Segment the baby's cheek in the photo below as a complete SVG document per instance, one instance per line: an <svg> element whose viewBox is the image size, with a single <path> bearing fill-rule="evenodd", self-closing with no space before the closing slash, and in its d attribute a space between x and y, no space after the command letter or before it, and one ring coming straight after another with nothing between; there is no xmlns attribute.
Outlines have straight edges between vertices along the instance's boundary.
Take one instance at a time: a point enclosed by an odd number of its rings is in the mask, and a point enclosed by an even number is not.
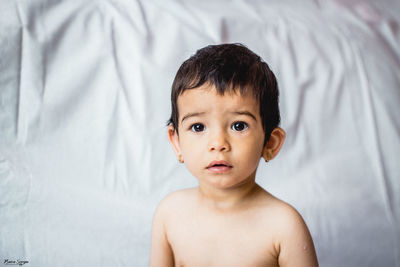
<svg viewBox="0 0 400 267"><path fill-rule="evenodd" d="M246 144L241 147L240 151L235 157L245 161L249 166L247 167L252 167L249 165L254 165L255 162L259 160L259 156L261 155L261 151L258 147L254 146L251 144Z"/></svg>
<svg viewBox="0 0 400 267"><path fill-rule="evenodd" d="M252 145L254 146L251 146L251 151L249 157L251 157L252 161L257 163L255 164L257 165L262 155L263 148L263 144L261 143L257 142Z"/></svg>
<svg viewBox="0 0 400 267"><path fill-rule="evenodd" d="M204 159L202 155L200 153L194 146L192 149L186 149L183 154L184 162L187 168L190 172L194 174L197 170L197 169L201 168L202 165L204 165Z"/></svg>

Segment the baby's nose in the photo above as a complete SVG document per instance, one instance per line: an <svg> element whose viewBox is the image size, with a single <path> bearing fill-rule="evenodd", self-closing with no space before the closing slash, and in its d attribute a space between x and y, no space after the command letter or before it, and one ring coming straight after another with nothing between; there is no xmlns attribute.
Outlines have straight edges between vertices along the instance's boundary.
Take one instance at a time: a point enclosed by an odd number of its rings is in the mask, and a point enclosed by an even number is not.
<svg viewBox="0 0 400 267"><path fill-rule="evenodd" d="M211 139L209 145L209 151L228 151L231 149L230 144L228 140L226 135L223 133L217 133L219 134L215 134Z"/></svg>

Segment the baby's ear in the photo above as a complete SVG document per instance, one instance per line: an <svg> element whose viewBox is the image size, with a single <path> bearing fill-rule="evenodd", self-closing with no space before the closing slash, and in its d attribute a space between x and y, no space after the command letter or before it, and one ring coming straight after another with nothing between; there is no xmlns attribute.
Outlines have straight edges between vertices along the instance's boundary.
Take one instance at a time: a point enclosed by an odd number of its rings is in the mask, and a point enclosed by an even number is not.
<svg viewBox="0 0 400 267"><path fill-rule="evenodd" d="M285 131L281 128L279 127L275 127L271 133L269 140L265 146L263 150L263 154L262 157L266 160L264 161L269 161L275 157L277 155L281 148L284 142L286 135Z"/></svg>
<svg viewBox="0 0 400 267"><path fill-rule="evenodd" d="M177 132L173 126L169 124L167 132L168 136L168 139L171 144L178 159L180 162L180 158L182 154L180 148L179 137Z"/></svg>

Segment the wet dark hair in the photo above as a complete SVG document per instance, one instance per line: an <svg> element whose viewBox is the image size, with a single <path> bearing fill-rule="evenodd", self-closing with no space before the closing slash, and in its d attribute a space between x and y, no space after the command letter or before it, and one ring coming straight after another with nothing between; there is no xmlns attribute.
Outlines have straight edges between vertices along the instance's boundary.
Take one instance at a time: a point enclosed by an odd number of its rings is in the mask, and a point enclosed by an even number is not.
<svg viewBox="0 0 400 267"><path fill-rule="evenodd" d="M215 86L217 93L222 95L226 92L236 92L238 89L241 94L251 93L258 102L260 109L260 114L265 135L264 144L268 141L272 130L280 124L280 115L278 102L279 94L277 83L275 76L266 63L257 55L243 45L237 43L233 44L210 45L198 50L195 54L185 61L183 63L178 70L172 85L171 100L172 110L168 125L172 125L178 134L178 120L179 116L177 104L177 99L184 91L200 87L206 83Z"/></svg>

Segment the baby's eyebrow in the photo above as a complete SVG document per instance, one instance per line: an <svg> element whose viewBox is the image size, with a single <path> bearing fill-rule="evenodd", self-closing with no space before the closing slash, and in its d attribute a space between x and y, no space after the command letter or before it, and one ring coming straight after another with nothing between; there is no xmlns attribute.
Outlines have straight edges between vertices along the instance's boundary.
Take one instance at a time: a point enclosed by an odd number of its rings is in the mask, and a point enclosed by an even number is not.
<svg viewBox="0 0 400 267"><path fill-rule="evenodd" d="M192 112L194 113L189 113L184 116L183 117L181 121L181 123L186 119L192 117L203 115L207 112Z"/></svg>
<svg viewBox="0 0 400 267"><path fill-rule="evenodd" d="M232 114L242 115L246 115L254 119L254 121L258 122L257 121L256 117L250 112L248 111L235 111L231 113L234 113Z"/></svg>

